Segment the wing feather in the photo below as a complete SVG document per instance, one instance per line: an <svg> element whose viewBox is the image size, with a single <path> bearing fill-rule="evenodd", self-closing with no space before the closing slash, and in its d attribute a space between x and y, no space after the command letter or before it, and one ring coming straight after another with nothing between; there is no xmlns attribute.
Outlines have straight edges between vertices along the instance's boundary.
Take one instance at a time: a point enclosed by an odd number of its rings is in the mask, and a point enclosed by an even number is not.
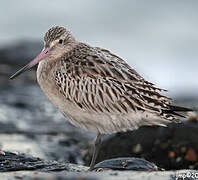
<svg viewBox="0 0 198 180"><path fill-rule="evenodd" d="M57 86L63 95L72 102L73 102L81 109L94 113L125 113L140 111L145 112L143 111L149 112L168 120L174 120L176 119L174 115L179 115L171 110L171 105L170 98L160 94L159 92L166 90L155 87L153 84L145 80L121 58L113 54L109 50L98 48L93 48L80 42L80 46L73 50L70 57L64 58L61 61L61 68L55 74L55 79Z"/></svg>

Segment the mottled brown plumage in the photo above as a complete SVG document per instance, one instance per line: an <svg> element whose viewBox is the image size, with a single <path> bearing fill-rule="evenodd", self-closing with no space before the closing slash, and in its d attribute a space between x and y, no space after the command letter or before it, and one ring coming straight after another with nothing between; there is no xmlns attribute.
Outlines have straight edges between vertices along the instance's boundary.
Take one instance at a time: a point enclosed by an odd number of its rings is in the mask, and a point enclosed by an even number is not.
<svg viewBox="0 0 198 180"><path fill-rule="evenodd" d="M178 107L171 104L171 99L159 93L164 90L156 87L151 83L147 81L143 78L121 58L107 50L98 47L94 47L76 40L69 31L62 27L52 27L46 34L44 38L45 50L47 57L39 59L39 64L37 72L37 78L40 86L49 99L62 113L72 124L83 129L95 132L98 134L97 142L100 142L100 134L105 134L136 129L141 126L146 125L156 125L165 126L170 122L177 122L178 120L176 116L183 116L174 111L187 111L190 109ZM92 170L98 150L97 147L91 165ZM16 76L15 74L12 78Z"/></svg>

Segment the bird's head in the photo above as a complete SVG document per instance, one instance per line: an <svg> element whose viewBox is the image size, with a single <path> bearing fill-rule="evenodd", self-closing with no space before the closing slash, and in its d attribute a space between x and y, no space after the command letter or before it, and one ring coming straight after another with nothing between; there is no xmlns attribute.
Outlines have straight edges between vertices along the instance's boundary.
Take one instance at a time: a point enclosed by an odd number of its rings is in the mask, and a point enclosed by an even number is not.
<svg viewBox="0 0 198 180"><path fill-rule="evenodd" d="M46 60L56 60L58 59L68 52L75 46L77 42L70 32L66 29L63 27L56 26L51 28L46 32L46 33L44 37L44 47L40 54L29 63L18 71L13 75L9 78L12 79L13 79L21 74L26 71L30 69L41 61Z"/></svg>

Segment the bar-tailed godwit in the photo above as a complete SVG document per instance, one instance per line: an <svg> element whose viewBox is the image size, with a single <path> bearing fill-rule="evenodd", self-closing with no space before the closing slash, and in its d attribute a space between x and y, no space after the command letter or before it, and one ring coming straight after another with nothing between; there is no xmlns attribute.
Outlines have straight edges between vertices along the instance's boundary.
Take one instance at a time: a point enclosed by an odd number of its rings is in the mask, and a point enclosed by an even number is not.
<svg viewBox="0 0 198 180"><path fill-rule="evenodd" d="M106 134L130 130L134 130L141 126L150 126L154 125L165 126L170 122L178 122L177 116L182 116L176 111L190 111L190 109L172 105L170 98L159 93L164 90L156 87L151 83L147 81L143 78L121 58L105 49L97 47L93 47L87 44L77 41L69 31L63 27L56 26L48 30L44 37L44 47L40 54L32 61L9 78L12 79L39 63L37 71L37 79L40 86L43 91L49 99L59 110L74 126L97 133L97 137L95 142L94 151L90 167L91 171L94 166L101 142L101 135Z"/></svg>

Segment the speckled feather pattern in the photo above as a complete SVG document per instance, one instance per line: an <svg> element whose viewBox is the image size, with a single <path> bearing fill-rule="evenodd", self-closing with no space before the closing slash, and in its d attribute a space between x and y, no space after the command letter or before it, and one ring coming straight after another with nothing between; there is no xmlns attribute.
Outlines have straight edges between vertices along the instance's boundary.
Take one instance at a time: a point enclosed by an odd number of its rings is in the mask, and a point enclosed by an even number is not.
<svg viewBox="0 0 198 180"><path fill-rule="evenodd" d="M116 55L105 49L95 47L76 41L72 49L55 62L51 66L47 63L40 63L38 70L38 81L41 87L48 97L68 119L73 124L84 129L104 134L121 131L132 130L144 125L159 125L164 126L169 122L178 121L175 115L178 115L174 110L169 98L159 93L164 90L156 87L151 83L145 80L132 68L122 59ZM72 35L66 30L56 28L49 31L46 35L44 40L49 43L53 40L58 38L63 34L68 32L70 37ZM52 96L56 90L56 101ZM46 88L53 88L54 90L49 92ZM41 71L45 69L44 76ZM45 82L50 79L50 83Z"/></svg>

